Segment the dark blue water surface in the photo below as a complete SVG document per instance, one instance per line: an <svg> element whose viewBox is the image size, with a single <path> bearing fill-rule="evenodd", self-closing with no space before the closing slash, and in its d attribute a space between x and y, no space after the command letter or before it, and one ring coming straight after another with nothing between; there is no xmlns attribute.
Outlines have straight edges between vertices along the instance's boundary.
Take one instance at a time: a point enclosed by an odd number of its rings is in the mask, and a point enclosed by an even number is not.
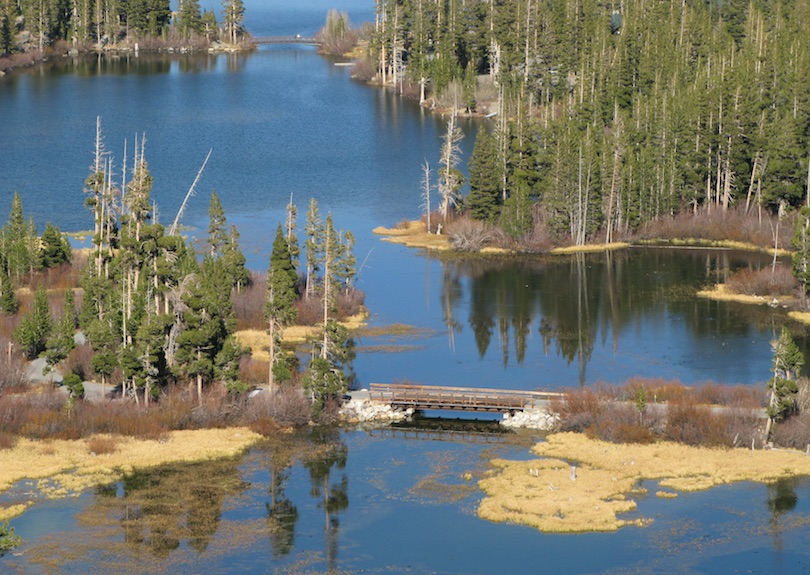
<svg viewBox="0 0 810 575"><path fill-rule="evenodd" d="M400 323L417 327L416 336L360 338L355 368L359 384L397 380L485 387L560 389L604 381L618 383L635 376L764 386L770 372L770 341L787 320L783 309L711 302L694 297L694 290L720 280L736 268L769 266L770 257L724 251L639 249L598 255L442 261L380 240L370 230L420 216L421 165L426 159L436 166L445 121L392 94L351 80L349 70L303 46L264 46L250 55L127 57L54 62L0 78L0 218L5 218L15 190L41 229L48 220L71 232L91 228L91 216L83 207L82 186L93 158L96 116L102 117L106 145L120 171L125 145L130 159L136 134L143 134L161 223L170 223L208 150L214 151L183 221L192 237L205 233L209 192L217 190L230 221L238 226L250 267L265 270L272 236L292 193L302 225L310 196L358 239L356 253L372 327ZM527 528L483 522L474 513L480 494L460 475L479 471L492 455L527 457L527 448L450 440L425 441L344 431L328 439L340 456L289 460L258 447L230 469L205 469L226 486L217 494L190 491L191 510L164 512L134 500L146 485L166 484L171 494L200 477L201 470L166 471L66 501L41 503L12 522L26 541L22 555L0 559L0 571L14 573L296 573L323 572L403 573L793 573L808 570L808 483L802 480L780 488L745 483L663 501L651 496L640 501L638 514L655 519L652 526L605 535L544 535ZM372 0L247 1L247 27L256 35L314 34L331 6L348 11L354 23L373 19ZM478 122L465 120L464 157L470 154ZM170 536L160 529L170 515L190 526ZM804 327L790 325L802 348L808 348ZM194 515L201 509L212 510L212 517Z"/></svg>

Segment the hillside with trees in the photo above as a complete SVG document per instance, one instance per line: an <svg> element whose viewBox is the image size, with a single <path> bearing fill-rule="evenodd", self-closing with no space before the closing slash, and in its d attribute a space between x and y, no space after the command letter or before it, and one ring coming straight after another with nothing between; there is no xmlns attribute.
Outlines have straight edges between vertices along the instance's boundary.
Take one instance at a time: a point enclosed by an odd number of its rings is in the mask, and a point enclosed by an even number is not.
<svg viewBox="0 0 810 575"><path fill-rule="evenodd" d="M670 0L665 2L580 0L541 2L534 0L452 0L440 3L424 0L376 0L376 32L369 51L376 80L452 114L470 112L492 116L491 129L481 129L469 167L470 192L459 208L480 226L494 225L505 235L504 242L530 249L550 245L616 241L673 218L713 218L711 228L732 212L753 221L772 246L776 218L792 214L807 201L808 162L810 129L810 45L807 41L809 0ZM728 226L726 234L751 235Z"/></svg>

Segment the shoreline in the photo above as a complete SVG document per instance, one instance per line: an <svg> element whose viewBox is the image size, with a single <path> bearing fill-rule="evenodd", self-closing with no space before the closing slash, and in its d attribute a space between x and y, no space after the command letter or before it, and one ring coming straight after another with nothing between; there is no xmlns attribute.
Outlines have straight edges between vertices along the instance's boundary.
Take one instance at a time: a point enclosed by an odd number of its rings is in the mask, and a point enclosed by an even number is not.
<svg viewBox="0 0 810 575"><path fill-rule="evenodd" d="M115 435L99 434L86 439L74 440L33 440L20 437L15 447L1 451L4 463L0 470L0 493L4 493L20 481L31 480L37 483L35 493L26 493L27 500L14 502L9 507L0 507L0 522L20 515L39 498L61 498L73 496L88 488L117 481L136 468L149 468L172 463L189 463L237 456L265 438L245 427L172 431L157 440L139 439ZM105 441L114 445L109 453L93 453L93 440Z"/></svg>
<svg viewBox="0 0 810 575"><path fill-rule="evenodd" d="M622 518L638 508L634 496L649 493L643 482L656 481L655 496L661 499L676 499L679 493L704 490L717 486L746 481L769 483L785 478L810 474L810 457L800 451L731 449L695 447L669 442L649 444L616 444L590 439L579 433L550 434L545 442L535 445L531 451L542 459L519 461L496 459L491 462L494 469L478 483L485 495L478 508L478 516L491 521L526 525L547 533L613 532L627 526L644 527L654 520L647 517Z"/></svg>

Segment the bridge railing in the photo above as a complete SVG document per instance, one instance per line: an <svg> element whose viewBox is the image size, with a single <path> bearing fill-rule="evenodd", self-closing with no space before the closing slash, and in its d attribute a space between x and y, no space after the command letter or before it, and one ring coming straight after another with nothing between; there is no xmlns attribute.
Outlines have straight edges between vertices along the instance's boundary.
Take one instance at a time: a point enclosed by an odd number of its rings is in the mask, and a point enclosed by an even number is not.
<svg viewBox="0 0 810 575"><path fill-rule="evenodd" d="M527 408L552 399L562 397L563 393L536 391L508 390L485 388L472 388L445 386L431 386L408 384L381 384L375 383L370 385L370 400L401 406L424 407L433 407L437 409L501 409L506 410Z"/></svg>

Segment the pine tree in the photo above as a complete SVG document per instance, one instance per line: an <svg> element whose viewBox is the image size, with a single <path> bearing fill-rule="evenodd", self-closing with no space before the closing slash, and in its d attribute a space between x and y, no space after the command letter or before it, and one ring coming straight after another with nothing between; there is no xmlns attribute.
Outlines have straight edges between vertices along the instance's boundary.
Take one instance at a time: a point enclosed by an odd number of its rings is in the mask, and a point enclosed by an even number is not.
<svg viewBox="0 0 810 575"><path fill-rule="evenodd" d="M497 147L495 139L488 130L482 128L478 130L474 147L469 163L469 177L470 193L465 205L473 219L494 223L500 214L501 198L501 176L497 153Z"/></svg>
<svg viewBox="0 0 810 575"><path fill-rule="evenodd" d="M31 251L32 243L29 233L29 227L25 221L22 201L19 194L15 192L12 201L8 222L2 229L2 252L5 256L7 269L10 276L17 282L34 267L33 262L37 255Z"/></svg>
<svg viewBox="0 0 810 575"><path fill-rule="evenodd" d="M0 312L7 314L15 314L18 308L18 303L13 283L6 268L5 261L0 266Z"/></svg>
<svg viewBox="0 0 810 575"><path fill-rule="evenodd" d="M229 234L224 248L222 258L223 264L231 281L231 285L236 288L237 292L241 292L242 287L247 286L250 280L250 274L245 266L246 259L240 248L239 241L239 232L235 225L231 225Z"/></svg>
<svg viewBox="0 0 810 575"><path fill-rule="evenodd" d="M48 304L47 293L44 287L41 283L35 292L32 309L21 321L14 333L14 338L23 354L29 359L35 359L46 347L46 342L52 327L52 320Z"/></svg>
<svg viewBox="0 0 810 575"><path fill-rule="evenodd" d="M223 11L222 16L227 38L224 40L230 44L234 45L238 44L240 38L244 32L244 16L245 8L242 0L223 0Z"/></svg>
<svg viewBox="0 0 810 575"><path fill-rule="evenodd" d="M782 420L796 409L796 401L798 389L795 379L798 375L798 371L804 363L804 356L795 343L786 327L783 327L778 339L771 342L774 354L773 363L773 377L768 383L770 394L768 409L768 420L764 436L768 441L774 423Z"/></svg>
<svg viewBox="0 0 810 575"><path fill-rule="evenodd" d="M40 253L40 262L42 267L47 268L51 268L70 261L72 252L69 242L62 235L58 227L48 222L41 238L42 246Z"/></svg>
<svg viewBox="0 0 810 575"><path fill-rule="evenodd" d="M306 263L305 292L305 297L309 298L313 296L315 291L315 272L319 270L323 258L324 226L319 215L317 201L312 197L306 217L305 231L306 237L304 244Z"/></svg>
<svg viewBox="0 0 810 575"><path fill-rule="evenodd" d="M177 18L177 26L181 34L186 40L195 35L203 34L204 28L199 0L180 0Z"/></svg>
<svg viewBox="0 0 810 575"><path fill-rule="evenodd" d="M223 208L216 192L212 191L208 210L209 220L207 241L210 251L211 257L218 257L222 256L228 239L227 222Z"/></svg>
<svg viewBox="0 0 810 575"><path fill-rule="evenodd" d="M46 365L43 370L43 374L51 373L59 363L65 359L68 355L76 346L74 339L75 329L75 324L73 316L73 310L66 305L62 317L56 322L50 335L47 339L45 345L45 349L43 354L46 360ZM72 293L69 289L66 293Z"/></svg>
<svg viewBox="0 0 810 575"><path fill-rule="evenodd" d="M268 387L272 393L279 375L288 373L285 362L281 361L280 348L282 329L294 322L297 314L296 309L293 305L298 297L295 291L297 280L297 274L293 266L288 244L279 225L273 244L267 278L267 293L264 310L269 340L269 346L270 364L268 376Z"/></svg>

